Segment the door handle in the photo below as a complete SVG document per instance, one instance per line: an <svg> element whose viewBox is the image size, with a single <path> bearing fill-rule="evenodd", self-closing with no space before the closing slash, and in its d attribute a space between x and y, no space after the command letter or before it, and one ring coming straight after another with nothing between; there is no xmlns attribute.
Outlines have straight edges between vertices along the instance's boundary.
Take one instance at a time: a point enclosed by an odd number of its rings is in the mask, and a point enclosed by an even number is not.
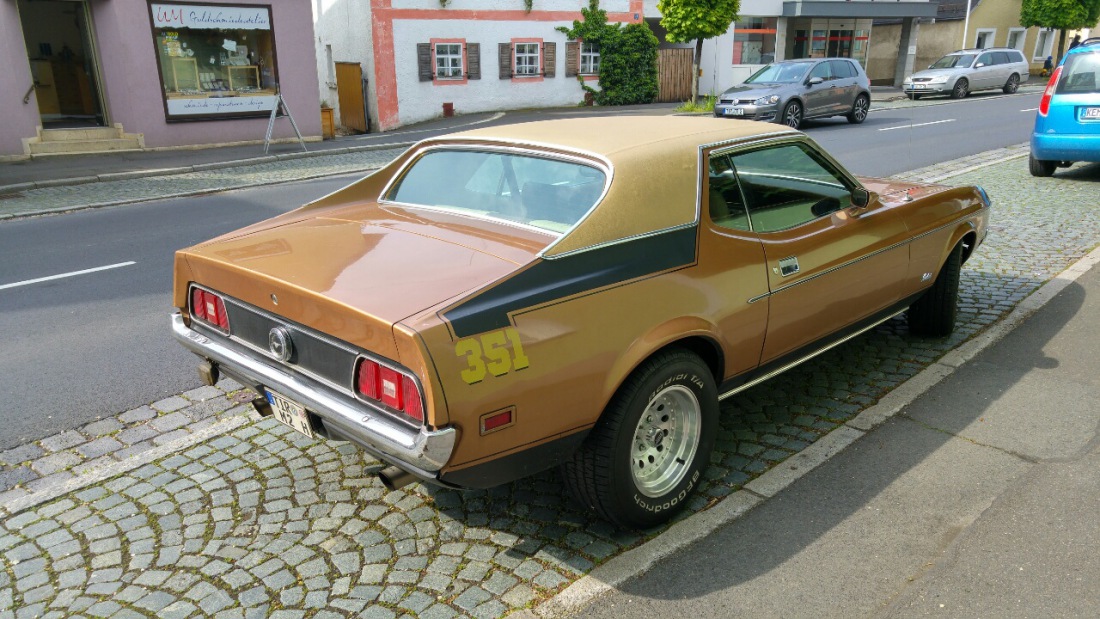
<svg viewBox="0 0 1100 619"><path fill-rule="evenodd" d="M779 260L779 273L782 277L786 277L798 273L800 269L797 258L796 256L791 256Z"/></svg>

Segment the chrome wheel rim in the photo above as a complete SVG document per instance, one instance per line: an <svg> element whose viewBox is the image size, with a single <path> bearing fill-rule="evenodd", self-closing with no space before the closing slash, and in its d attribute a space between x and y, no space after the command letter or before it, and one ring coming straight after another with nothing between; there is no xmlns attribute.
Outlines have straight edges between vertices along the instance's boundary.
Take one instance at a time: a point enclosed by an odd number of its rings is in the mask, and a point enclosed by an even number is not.
<svg viewBox="0 0 1100 619"><path fill-rule="evenodd" d="M800 124L801 118L801 108L797 105L789 105L786 110L785 117L786 125L797 129Z"/></svg>
<svg viewBox="0 0 1100 619"><path fill-rule="evenodd" d="M966 95L968 87L966 81L958 81L955 86L955 91L958 98L962 98Z"/></svg>
<svg viewBox="0 0 1100 619"><path fill-rule="evenodd" d="M681 385L674 385L662 390L650 400L640 418L633 437L630 466L634 483L639 492L649 498L661 497L671 491L685 478L693 461L700 442L702 411L698 400L691 390Z"/></svg>
<svg viewBox="0 0 1100 619"><path fill-rule="evenodd" d="M859 121L863 121L867 117L869 105L863 97L857 98L853 112L855 118Z"/></svg>
<svg viewBox="0 0 1100 619"><path fill-rule="evenodd" d="M1018 90L1019 79L1015 76L1011 76L1009 79L1009 83L1008 87L1009 93L1014 93Z"/></svg>

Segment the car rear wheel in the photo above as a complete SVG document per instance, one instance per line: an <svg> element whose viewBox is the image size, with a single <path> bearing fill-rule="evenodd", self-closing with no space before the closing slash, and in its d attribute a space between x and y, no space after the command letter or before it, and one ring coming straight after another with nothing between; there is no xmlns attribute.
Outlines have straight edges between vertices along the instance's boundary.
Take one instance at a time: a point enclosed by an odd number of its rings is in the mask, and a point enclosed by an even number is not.
<svg viewBox="0 0 1100 619"><path fill-rule="evenodd" d="M964 78L960 78L955 84L951 93L951 98L958 99L965 98L969 93L969 86L968 81Z"/></svg>
<svg viewBox="0 0 1100 619"><path fill-rule="evenodd" d="M797 101L790 101L784 108L780 121L784 124L792 128L797 129L801 126L803 118L803 110L801 104Z"/></svg>
<svg viewBox="0 0 1100 619"><path fill-rule="evenodd" d="M1003 92L1006 94L1012 94L1018 91L1020 81L1020 77L1016 74L1012 74L1006 83L1003 87Z"/></svg>
<svg viewBox="0 0 1100 619"><path fill-rule="evenodd" d="M951 334L954 329L957 313L959 281L961 272L963 243L958 243L950 253L934 283L906 312L910 331L916 335L932 337L944 337Z"/></svg>
<svg viewBox="0 0 1100 619"><path fill-rule="evenodd" d="M665 522L681 509L699 484L710 457L717 431L718 405L715 378L699 357L683 349L672 349L649 358L624 383L579 449L561 468L565 484L579 501L605 518L625 528L648 528Z"/></svg>
<svg viewBox="0 0 1100 619"><path fill-rule="evenodd" d="M853 104L852 110L846 117L849 123L856 124L862 124L868 115L870 102L868 97L862 94L858 96Z"/></svg>
<svg viewBox="0 0 1100 619"><path fill-rule="evenodd" d="M1030 154L1028 162L1029 166L1029 171L1032 176L1039 177L1048 177L1052 176L1059 162L1054 161L1040 160L1035 158L1033 154Z"/></svg>

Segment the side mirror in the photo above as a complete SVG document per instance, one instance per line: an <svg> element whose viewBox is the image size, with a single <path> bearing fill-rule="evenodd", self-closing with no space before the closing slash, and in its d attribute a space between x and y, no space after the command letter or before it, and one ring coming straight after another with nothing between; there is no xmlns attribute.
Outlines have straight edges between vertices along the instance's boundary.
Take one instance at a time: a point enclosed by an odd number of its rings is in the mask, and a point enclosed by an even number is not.
<svg viewBox="0 0 1100 619"><path fill-rule="evenodd" d="M867 207L871 199L871 192L862 187L855 187L851 193L851 204L853 209L862 209Z"/></svg>
<svg viewBox="0 0 1100 619"><path fill-rule="evenodd" d="M985 63L982 63L980 62L975 65L975 68L980 68L986 66Z"/></svg>
<svg viewBox="0 0 1100 619"><path fill-rule="evenodd" d="M819 77L812 77L808 80L807 85L809 86L813 86L821 83L824 81L823 78Z"/></svg>

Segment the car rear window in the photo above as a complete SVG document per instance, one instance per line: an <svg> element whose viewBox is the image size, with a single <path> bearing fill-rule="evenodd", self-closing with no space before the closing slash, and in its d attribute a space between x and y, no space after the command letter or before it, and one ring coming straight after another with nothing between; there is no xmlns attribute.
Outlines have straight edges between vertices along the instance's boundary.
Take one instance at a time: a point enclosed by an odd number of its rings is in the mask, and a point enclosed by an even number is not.
<svg viewBox="0 0 1100 619"><path fill-rule="evenodd" d="M510 221L561 234L578 222L596 203L602 194L607 180L604 170L578 162L506 152L458 149L431 150L417 158L386 194L385 199L399 203L455 212L463 215Z"/></svg>
<svg viewBox="0 0 1100 619"><path fill-rule="evenodd" d="M1100 52L1071 54L1066 60L1063 68L1063 72L1056 91L1057 94L1075 94L1096 93L1100 92Z"/></svg>

